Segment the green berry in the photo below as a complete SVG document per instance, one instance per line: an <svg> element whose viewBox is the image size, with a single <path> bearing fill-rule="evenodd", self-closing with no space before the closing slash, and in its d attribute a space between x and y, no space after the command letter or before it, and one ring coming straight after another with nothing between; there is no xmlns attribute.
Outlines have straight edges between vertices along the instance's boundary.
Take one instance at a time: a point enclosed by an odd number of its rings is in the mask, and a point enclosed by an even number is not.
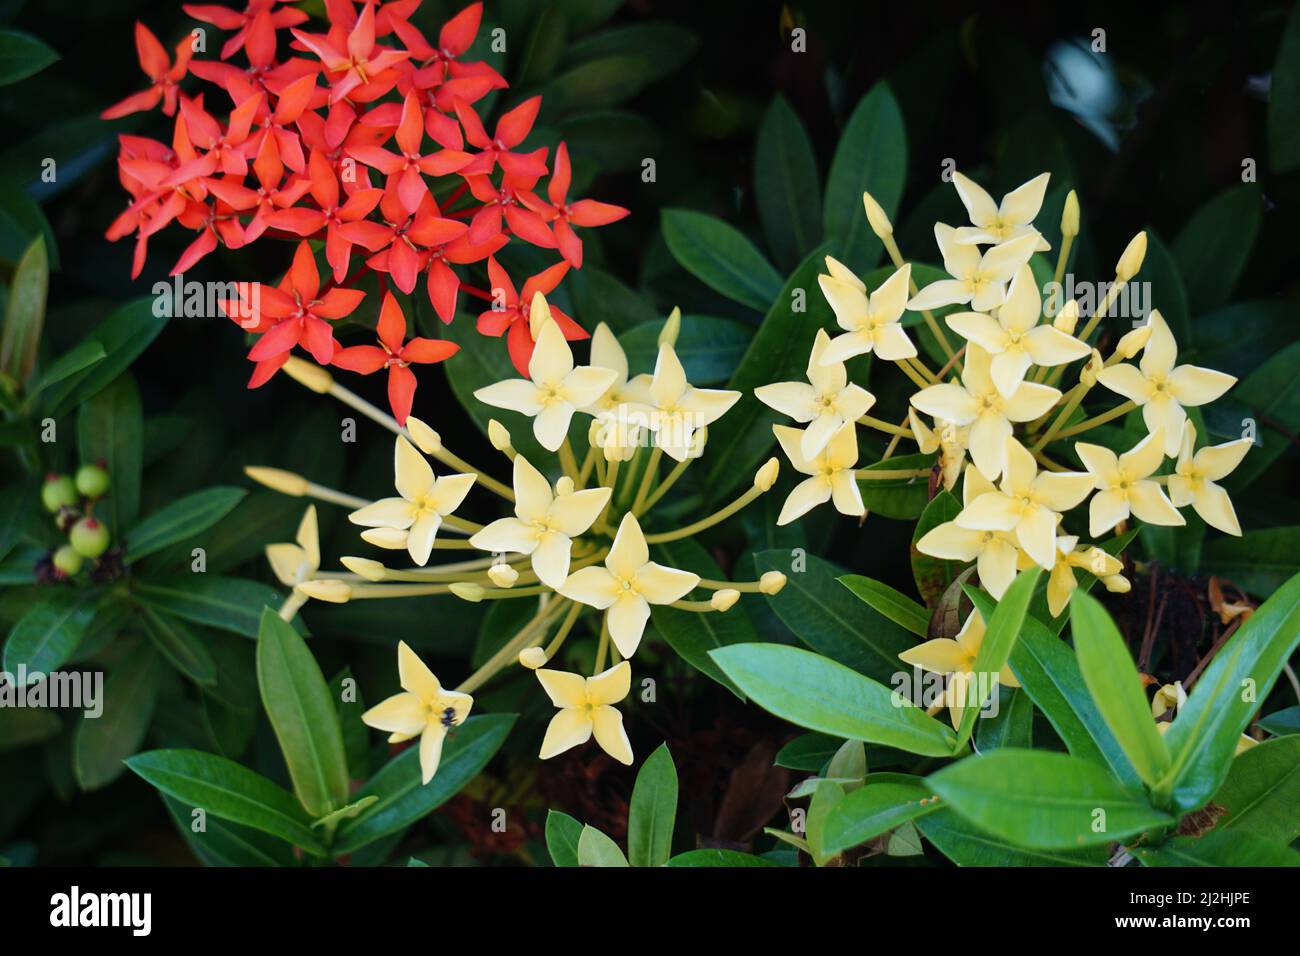
<svg viewBox="0 0 1300 956"><path fill-rule="evenodd" d="M70 545L63 545L56 550L51 561L57 574L62 577L68 577L76 575L80 571L84 560L83 555Z"/></svg>
<svg viewBox="0 0 1300 956"><path fill-rule="evenodd" d="M110 478L105 468L98 464L81 465L76 474L75 481L77 492L89 499L94 500L103 496L109 488Z"/></svg>
<svg viewBox="0 0 1300 956"><path fill-rule="evenodd" d="M78 496L77 487L71 478L65 475L52 473L47 476L41 492L44 506L49 513L57 513L61 507L70 507L78 503Z"/></svg>
<svg viewBox="0 0 1300 956"><path fill-rule="evenodd" d="M82 557L97 558L107 549L110 539L108 529L103 523L92 517L80 519L72 528L70 534L70 544Z"/></svg>

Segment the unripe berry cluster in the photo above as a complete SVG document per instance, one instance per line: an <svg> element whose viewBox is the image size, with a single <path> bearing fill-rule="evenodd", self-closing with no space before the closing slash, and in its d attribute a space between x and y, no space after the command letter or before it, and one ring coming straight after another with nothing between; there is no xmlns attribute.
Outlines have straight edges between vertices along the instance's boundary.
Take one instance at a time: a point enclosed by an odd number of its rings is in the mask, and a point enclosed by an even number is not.
<svg viewBox="0 0 1300 956"><path fill-rule="evenodd" d="M95 503L104 497L110 486L110 475L102 462L80 465L74 476L52 473L47 476L41 492L43 505L55 518L56 526L68 535L68 543L54 549L49 558L55 579L66 579L79 573L86 559L98 560L112 543L107 526L92 515Z"/></svg>

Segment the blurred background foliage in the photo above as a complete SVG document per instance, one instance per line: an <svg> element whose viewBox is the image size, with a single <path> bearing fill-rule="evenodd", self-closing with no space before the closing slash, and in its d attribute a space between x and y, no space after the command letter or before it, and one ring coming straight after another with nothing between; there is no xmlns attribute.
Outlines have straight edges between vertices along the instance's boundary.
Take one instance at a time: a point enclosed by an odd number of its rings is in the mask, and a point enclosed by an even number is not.
<svg viewBox="0 0 1300 956"><path fill-rule="evenodd" d="M964 218L944 169L954 164L997 195L1046 169L1053 179L1039 225L1055 247L1065 192L1078 190L1084 220L1071 273L1105 281L1132 233L1147 228L1152 244L1143 273L1188 358L1242 378L1204 422L1214 440L1240 436L1244 419L1257 420L1262 442L1229 484L1248 535L1235 541L1198 529L1143 538L1140 553L1167 573L1111 605L1121 623L1146 621L1151 603L1174 595L1158 646L1173 677L1190 671L1205 623L1204 577L1218 573L1258 599L1299 568L1300 498L1294 487L1300 394L1295 235L1300 224L1300 21L1291 4L1175 4L1147 10L1112 2L1016 5L682 2L650 0L500 0L488 3L477 50L512 82L483 111L490 114L538 91L546 97L530 146L568 141L576 171L573 191L630 207L631 217L587 237L587 264L555 296L587 329L604 320L620 335L637 372L652 364L657 328L674 305L687 314L679 349L693 382L715 385L732 379L765 317L774 318L795 288L808 288L810 317L785 316L789 327L826 320L814 279L826 251L868 276L883 257L862 213L860 193L869 187L891 213L905 257L934 263L932 223ZM35 444L32 410L55 414L65 437L77 434L78 404L138 406L139 515L211 486L244 486L249 493L198 537L174 542L140 565L127 607L148 606L201 540L211 574L270 586L261 548L291 538L305 503L247 486L244 464L281 466L358 495L378 496L391 486L391 436L360 421L355 445L339 440L345 412L280 377L250 392L244 339L224 318L149 320L147 310L117 311L164 278L189 236L168 230L153 240L144 275L130 281L130 243L106 244L102 232L125 203L113 165L118 132L170 137L170 125L155 113L104 124L97 112L140 86L130 23L143 19L168 47L194 25L173 2L0 1L0 206L0 302L7 302L33 239L44 236L51 277L37 374L116 313L120 325L105 358L23 413L10 401L0 460L0 625L6 632L52 593L30 570L55 539L33 496L44 470L75 467L75 440ZM190 618L226 673L214 693L159 667L127 722L88 741L76 715L0 716L0 856L17 863L192 861L155 792L114 761L146 746L191 746L227 754L281 780L286 776L250 683L251 641ZM659 679L658 706L635 708L628 725L638 755L667 740L680 770L689 831L708 844L747 846L782 806L789 771L820 767L814 741L772 766L788 732L650 639L637 663ZM459 798L360 862L380 862L399 845L430 862L541 860L541 807L560 807L620 838L633 774L588 749L540 765L532 756L547 711L526 674L482 692L478 710L522 710L503 755ZM350 668L373 701L394 688L393 643L402 636L441 673L460 674L509 634L514 601L485 606L428 599L303 609L326 677ZM774 528L779 492L703 540L680 542L679 565L751 575L755 553L794 547L908 590L910 536L926 497L883 489L865 531L823 508L794 527ZM469 461L499 461L457 396L508 368L503 343L473 336L471 315L444 331L465 348L445 369L424 374L414 411ZM683 511L727 495L768 452L771 420L748 400L684 484ZM273 279L288 263L290 244L267 242L210 256L187 279ZM107 622L74 656L128 671L142 630L138 614ZM796 588L783 607L749 595L728 639L792 640L780 617L800 613ZM339 509L320 508L325 562L361 547ZM886 417L902 418L905 381L859 364ZM459 4L426 0L412 21L432 32ZM529 247L504 261L518 281L551 261ZM528 823L494 834L484 822L495 805ZM411 302L427 335L437 323L419 290ZM382 382L351 379L346 384L382 405ZM377 763L387 749L371 734L354 745ZM32 76L4 69L57 56ZM487 48L494 26L505 28L506 53ZM80 766L77 752L95 752L100 770ZM44 159L57 162L55 181L41 179ZM571 640L567 653L590 656L591 647Z"/></svg>

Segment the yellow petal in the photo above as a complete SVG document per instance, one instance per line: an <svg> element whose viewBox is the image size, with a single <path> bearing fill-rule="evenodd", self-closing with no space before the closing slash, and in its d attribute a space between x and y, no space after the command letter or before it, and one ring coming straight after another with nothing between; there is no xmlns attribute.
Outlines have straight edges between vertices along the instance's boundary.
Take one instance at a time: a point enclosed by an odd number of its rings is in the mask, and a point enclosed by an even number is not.
<svg viewBox="0 0 1300 956"><path fill-rule="evenodd" d="M415 563L420 566L424 566L428 562L436 535L442 523L442 517L435 513L422 513L411 526L408 532L407 543L408 552Z"/></svg>
<svg viewBox="0 0 1300 956"><path fill-rule="evenodd" d="M305 512L300 522L295 539L302 549L305 563L313 572L319 567L320 558L317 513L314 505L310 505Z"/></svg>
<svg viewBox="0 0 1300 956"><path fill-rule="evenodd" d="M404 498L398 497L378 500L349 514L349 522L364 527L404 530L410 527L416 517L417 509L412 503Z"/></svg>
<svg viewBox="0 0 1300 956"><path fill-rule="evenodd" d="M534 416L543 409L540 399L541 392L533 382L522 379L509 379L480 388L474 392L476 398L486 404L496 407L515 411L527 416Z"/></svg>
<svg viewBox="0 0 1300 956"><path fill-rule="evenodd" d="M1197 491L1193 503L1196 513L1209 525L1228 534L1240 536L1241 530L1235 511L1228 493L1219 485L1212 482L1203 482Z"/></svg>
<svg viewBox="0 0 1300 956"><path fill-rule="evenodd" d="M1206 447L1195 453L1193 461L1196 468L1205 479L1216 482L1221 480L1237 468L1253 444L1252 439L1242 439L1216 446Z"/></svg>
<svg viewBox="0 0 1300 956"><path fill-rule="evenodd" d="M638 521L633 513L627 512L621 521L605 563L610 572L616 576L627 579L633 578L639 570L649 559L648 546Z"/></svg>
<svg viewBox="0 0 1300 956"><path fill-rule="evenodd" d="M549 669L539 669L535 672L544 690L554 705L560 708L575 708L583 704L586 699L586 681L581 675Z"/></svg>
<svg viewBox="0 0 1300 956"><path fill-rule="evenodd" d="M592 720L582 711L575 708L566 708L556 713L549 723L539 754L540 759L548 759L572 748L586 743L591 737L593 729ZM538 671L539 676L544 671Z"/></svg>
<svg viewBox="0 0 1300 956"><path fill-rule="evenodd" d="M586 692L591 702L601 705L610 705L622 701L630 691L631 669L629 663L625 660L587 679L586 684Z"/></svg>
<svg viewBox="0 0 1300 956"><path fill-rule="evenodd" d="M673 347L663 343L659 348L653 379L650 386L651 395L659 409L667 409L675 406L688 387L686 375L679 359Z"/></svg>
<svg viewBox="0 0 1300 956"><path fill-rule="evenodd" d="M540 581L548 587L558 589L565 584L569 571L572 543L570 538L560 532L548 532L543 535L537 548L532 552L531 564Z"/></svg>
<svg viewBox="0 0 1300 956"><path fill-rule="evenodd" d="M1139 404L1147 402L1151 397L1153 386L1136 366L1124 362L1103 369L1098 373L1097 381L1107 388Z"/></svg>
<svg viewBox="0 0 1300 956"><path fill-rule="evenodd" d="M788 496L777 519L777 524L783 526L805 514L813 508L830 500L832 493L831 483L821 476L808 478L795 487Z"/></svg>
<svg viewBox="0 0 1300 956"><path fill-rule="evenodd" d="M429 493L434 485L433 471L426 458L408 441L403 436L398 436L395 445L394 469L395 473L395 485L399 494L408 501L414 501Z"/></svg>
<svg viewBox="0 0 1300 956"><path fill-rule="evenodd" d="M428 708L418 694L410 693L399 693L388 698L366 711L361 718L366 725L378 730L406 735L408 738L421 732L428 721Z"/></svg>
<svg viewBox="0 0 1300 956"><path fill-rule="evenodd" d="M620 592L620 587L616 579L604 566L590 566L578 570L569 575L563 584L558 590L563 596L589 606L602 610L609 607L615 600Z"/></svg>
<svg viewBox="0 0 1300 956"><path fill-rule="evenodd" d="M634 592L626 591L621 593L607 610L607 618L610 635L623 658L629 658L633 656L642 638L650 613L649 605L644 597Z"/></svg>
<svg viewBox="0 0 1300 956"><path fill-rule="evenodd" d="M603 706L596 709L591 717L595 736L600 747L612 757L625 765L631 765L634 759L630 743L623 725L621 713L613 707Z"/></svg>
<svg viewBox="0 0 1300 956"><path fill-rule="evenodd" d="M404 690L417 695L426 702L431 702L441 691L440 682L414 651L404 642L399 642L398 651L399 681Z"/></svg>
<svg viewBox="0 0 1300 956"><path fill-rule="evenodd" d="M1124 492L1117 489L1109 489L1097 493L1092 498L1089 505L1089 516L1090 520L1089 533L1095 539L1129 517L1130 511L1128 497Z"/></svg>
<svg viewBox="0 0 1300 956"><path fill-rule="evenodd" d="M1153 310L1148 320L1151 332L1139 363L1142 375L1149 379L1161 379L1169 376L1174 367L1177 357L1177 346L1171 331L1158 310Z"/></svg>
<svg viewBox="0 0 1300 956"><path fill-rule="evenodd" d="M426 502L439 514L444 516L452 514L464 500L477 478L476 474L453 474L436 479Z"/></svg>
<svg viewBox="0 0 1300 956"><path fill-rule="evenodd" d="M1185 406L1199 406L1215 400L1224 394L1237 380L1234 376L1214 370L1190 365L1183 365L1174 369L1169 376L1169 388L1179 403Z"/></svg>
<svg viewBox="0 0 1300 956"><path fill-rule="evenodd" d="M422 774L422 784L427 785L432 779L438 768L446 732L441 723L437 721L431 721L425 728L421 736L419 755Z"/></svg>
<svg viewBox="0 0 1300 956"><path fill-rule="evenodd" d="M1026 510L1021 516L1016 528L1016 538L1021 547L1040 567L1051 570L1055 562L1055 532L1058 514L1040 505Z"/></svg>
<svg viewBox="0 0 1300 956"><path fill-rule="evenodd" d="M537 386L556 386L574 369L572 351L557 324L552 320L543 322L540 329L535 336L535 346L528 366L529 376Z"/></svg>
<svg viewBox="0 0 1300 956"><path fill-rule="evenodd" d="M944 674L965 670L970 666L971 657L956 640L942 638L931 640L900 653L899 658L909 664L927 671Z"/></svg>
<svg viewBox="0 0 1300 956"><path fill-rule="evenodd" d="M643 565L637 573L635 583L636 589L650 604L668 604L681 599L700 582L699 576L690 572L663 566L652 561Z"/></svg>
<svg viewBox="0 0 1300 956"><path fill-rule="evenodd" d="M1160 485L1153 481L1139 481L1129 487L1129 504L1134 515L1142 521L1152 524L1166 526L1180 526L1185 524L1185 520L1168 499Z"/></svg>

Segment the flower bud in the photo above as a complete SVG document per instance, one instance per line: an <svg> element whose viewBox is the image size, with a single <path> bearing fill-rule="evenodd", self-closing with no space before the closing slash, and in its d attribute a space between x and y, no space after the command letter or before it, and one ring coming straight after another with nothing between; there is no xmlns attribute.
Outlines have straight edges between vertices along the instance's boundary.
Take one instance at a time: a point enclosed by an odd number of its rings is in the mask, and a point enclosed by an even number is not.
<svg viewBox="0 0 1300 956"><path fill-rule="evenodd" d="M535 342L541 330L547 321L553 321L550 308L543 294L539 291L535 293L529 307L529 330L532 338Z"/></svg>
<svg viewBox="0 0 1300 956"><path fill-rule="evenodd" d="M658 345L664 345L675 346L677 340L680 333L682 315L679 307L674 307L658 337Z"/></svg>
<svg viewBox="0 0 1300 956"><path fill-rule="evenodd" d="M346 556L339 559L341 564L349 570L372 582L378 582L384 580L388 569L380 562L372 559L358 557Z"/></svg>
<svg viewBox="0 0 1300 956"><path fill-rule="evenodd" d="M1131 584L1126 577L1120 574L1105 575L1100 579L1103 585L1109 592L1121 594L1128 593L1131 589Z"/></svg>
<svg viewBox="0 0 1300 956"><path fill-rule="evenodd" d="M487 572L489 579L498 587L507 589L513 587L519 576L518 570L508 564L502 563L492 565Z"/></svg>
<svg viewBox="0 0 1300 956"><path fill-rule="evenodd" d="M333 384L333 379L330 373L321 367L292 355L286 362L282 369L294 380L313 391L322 394L328 393Z"/></svg>
<svg viewBox="0 0 1300 956"><path fill-rule="evenodd" d="M714 592L710 599L710 604L715 611L724 612L730 609L739 600L740 594L738 590L730 588L725 588Z"/></svg>
<svg viewBox="0 0 1300 956"><path fill-rule="evenodd" d="M1096 383L1098 374L1104 365L1098 350L1094 348L1089 359L1080 371L1080 382L1087 388L1093 387Z"/></svg>
<svg viewBox="0 0 1300 956"><path fill-rule="evenodd" d="M297 585L295 590L313 599L331 603L347 603L352 597L352 587L344 581L332 579L306 581Z"/></svg>
<svg viewBox="0 0 1300 956"><path fill-rule="evenodd" d="M1054 318L1052 323L1054 327L1068 335L1073 335L1077 326L1079 318L1079 307L1076 299L1069 299L1062 307L1060 311Z"/></svg>
<svg viewBox="0 0 1300 956"><path fill-rule="evenodd" d="M763 492L769 491L777 479L779 472L779 461L776 457L772 457L759 469L754 478L754 486Z"/></svg>
<svg viewBox="0 0 1300 956"><path fill-rule="evenodd" d="M507 428L495 419L490 419L488 423L488 437L494 448L499 451L505 453L512 451L511 436Z"/></svg>
<svg viewBox="0 0 1300 956"><path fill-rule="evenodd" d="M544 666L547 662L547 656L542 647L534 646L525 649L519 653L519 662L521 666L531 670L535 670Z"/></svg>
<svg viewBox="0 0 1300 956"><path fill-rule="evenodd" d="M1116 274L1118 279L1126 282L1133 278L1139 271L1143 263L1147 248L1147 236L1145 231L1138 233L1130 242L1121 256L1116 266Z"/></svg>
<svg viewBox="0 0 1300 956"><path fill-rule="evenodd" d="M481 585L469 582L456 582L449 585L450 592L463 600L473 603L477 603L482 600L485 590Z"/></svg>
<svg viewBox="0 0 1300 956"><path fill-rule="evenodd" d="M307 480L301 476L294 473L279 469L259 466L248 466L243 469L247 477L275 491L292 496L302 496L307 493L309 484Z"/></svg>
<svg viewBox="0 0 1300 956"><path fill-rule="evenodd" d="M940 442L933 430L926 426L913 408L909 408L909 424L918 445L919 452L923 454L930 454L938 450Z"/></svg>
<svg viewBox="0 0 1300 956"><path fill-rule="evenodd" d="M787 582L787 577L784 573L773 570L764 573L760 578L759 584L761 593L768 595L774 595L778 593L783 589Z"/></svg>
<svg viewBox="0 0 1300 956"><path fill-rule="evenodd" d="M1079 229L1080 213L1077 193L1073 190L1069 190L1064 205L1061 220L1061 232L1063 237L1073 237L1078 235Z"/></svg>
<svg viewBox="0 0 1300 956"><path fill-rule="evenodd" d="M421 452L430 455L438 453L443 448L439 434L424 422L412 416L408 415L405 428L412 441Z"/></svg>
<svg viewBox="0 0 1300 956"><path fill-rule="evenodd" d="M561 477L556 481L555 492L557 497L569 495L574 493L575 487L573 479L566 475Z"/></svg>
<svg viewBox="0 0 1300 956"><path fill-rule="evenodd" d="M381 548L389 550L403 550L407 548L408 531L390 528L369 528L361 531L359 536L366 542Z"/></svg>
<svg viewBox="0 0 1300 956"><path fill-rule="evenodd" d="M1152 332L1152 327L1149 323L1132 330L1124 335L1117 344L1115 352L1124 359L1132 359L1143 349L1149 340Z"/></svg>
<svg viewBox="0 0 1300 956"><path fill-rule="evenodd" d="M881 239L891 236L893 231L892 224L884 210L869 192L863 192L863 202L869 224L875 234Z"/></svg>

